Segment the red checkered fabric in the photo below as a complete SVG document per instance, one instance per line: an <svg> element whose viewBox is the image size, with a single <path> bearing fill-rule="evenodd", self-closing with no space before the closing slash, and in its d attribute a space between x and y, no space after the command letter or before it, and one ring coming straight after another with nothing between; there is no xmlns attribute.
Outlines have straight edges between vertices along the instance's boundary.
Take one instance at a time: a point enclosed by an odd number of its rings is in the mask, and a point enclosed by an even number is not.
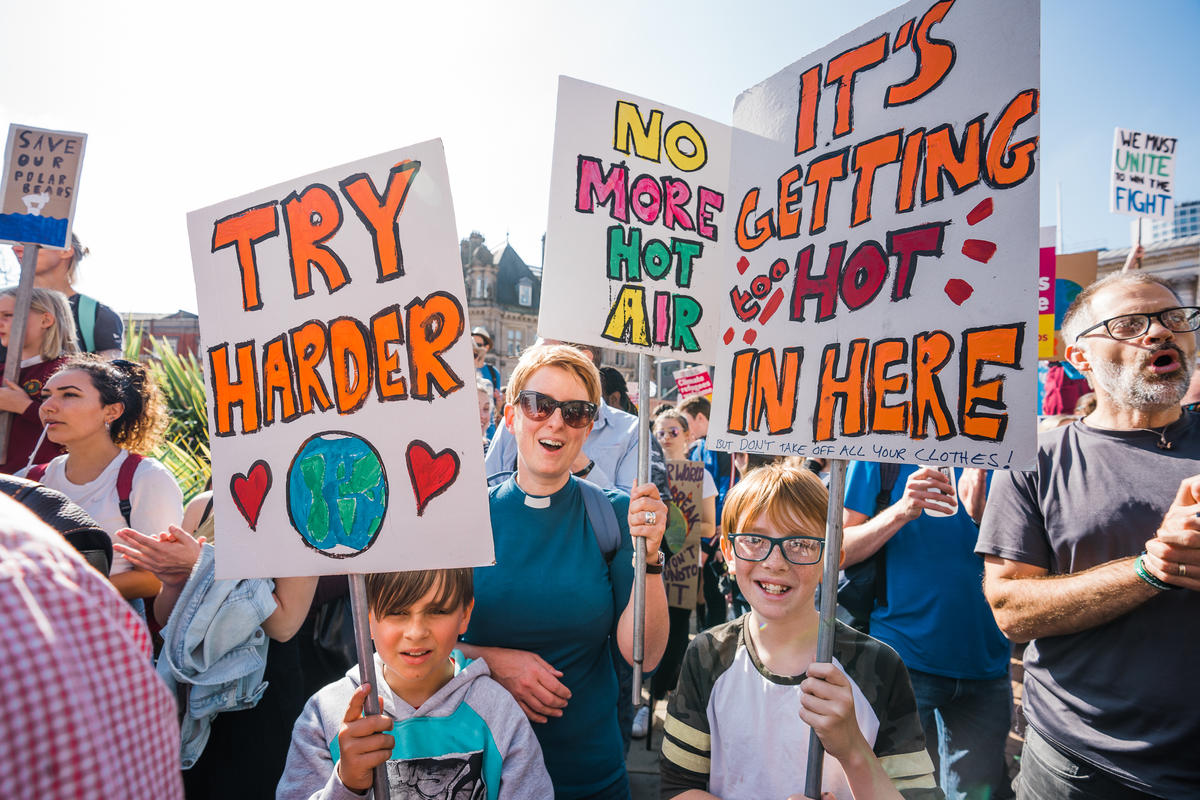
<svg viewBox="0 0 1200 800"><path fill-rule="evenodd" d="M149 798L170 800L183 797L179 760L180 742L174 699L152 668L150 638L144 625L104 577L90 568L62 538L9 498L0 496L0 798Z"/></svg>

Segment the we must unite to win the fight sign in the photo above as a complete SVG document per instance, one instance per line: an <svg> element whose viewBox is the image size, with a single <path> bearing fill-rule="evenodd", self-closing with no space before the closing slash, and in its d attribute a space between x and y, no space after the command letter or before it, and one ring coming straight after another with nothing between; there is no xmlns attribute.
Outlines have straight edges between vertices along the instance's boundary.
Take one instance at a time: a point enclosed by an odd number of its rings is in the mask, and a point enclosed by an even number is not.
<svg viewBox="0 0 1200 800"><path fill-rule="evenodd" d="M732 165L728 196L730 228L709 444L713 449L998 468L1029 468L1034 461L1037 336L1038 210L1039 6L1037 0L996 3L979 0L918 0L891 11L743 93L735 104Z"/></svg>

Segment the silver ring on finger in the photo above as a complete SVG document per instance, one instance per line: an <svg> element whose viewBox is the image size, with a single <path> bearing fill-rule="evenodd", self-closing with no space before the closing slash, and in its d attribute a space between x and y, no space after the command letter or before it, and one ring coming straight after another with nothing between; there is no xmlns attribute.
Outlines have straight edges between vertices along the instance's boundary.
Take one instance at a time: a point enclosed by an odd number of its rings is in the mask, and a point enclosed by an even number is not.
<svg viewBox="0 0 1200 800"><path fill-rule="evenodd" d="M656 521L656 512L652 510L644 512L644 516L645 524L649 526L653 526Z"/></svg>
<svg viewBox="0 0 1200 800"><path fill-rule="evenodd" d="M1179 575L1182 577L1186 577L1187 572L1186 569L1186 565L1180 563L1179 568Z"/></svg>

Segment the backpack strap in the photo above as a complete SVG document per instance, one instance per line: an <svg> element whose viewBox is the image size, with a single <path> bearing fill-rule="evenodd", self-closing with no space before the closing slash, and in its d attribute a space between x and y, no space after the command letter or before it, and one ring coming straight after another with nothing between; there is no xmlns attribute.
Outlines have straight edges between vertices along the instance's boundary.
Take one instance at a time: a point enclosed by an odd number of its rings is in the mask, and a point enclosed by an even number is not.
<svg viewBox="0 0 1200 800"><path fill-rule="evenodd" d="M875 514L877 515L891 504L891 494L899 475L900 465L896 463L880 463L880 490L876 497Z"/></svg>
<svg viewBox="0 0 1200 800"><path fill-rule="evenodd" d="M618 519L609 497L603 489L586 480L577 480L582 493L587 517L601 551L607 564L611 562L620 545L620 532Z"/></svg>
<svg viewBox="0 0 1200 800"><path fill-rule="evenodd" d="M505 470L486 476L486 483L489 488L493 488L502 484L510 477L514 474L515 470Z"/></svg>
<svg viewBox="0 0 1200 800"><path fill-rule="evenodd" d="M120 468L117 478L116 486L118 497L118 505L127 526L131 524L131 504L130 500L134 474L143 457L139 454L128 452L125 459Z"/></svg>
<svg viewBox="0 0 1200 800"><path fill-rule="evenodd" d="M26 474L27 479L40 483L44 475L47 470L48 464L44 463L31 466Z"/></svg>
<svg viewBox="0 0 1200 800"><path fill-rule="evenodd" d="M95 328L98 304L96 300L86 295L79 294L78 319L84 347L84 352L90 353L95 351Z"/></svg>

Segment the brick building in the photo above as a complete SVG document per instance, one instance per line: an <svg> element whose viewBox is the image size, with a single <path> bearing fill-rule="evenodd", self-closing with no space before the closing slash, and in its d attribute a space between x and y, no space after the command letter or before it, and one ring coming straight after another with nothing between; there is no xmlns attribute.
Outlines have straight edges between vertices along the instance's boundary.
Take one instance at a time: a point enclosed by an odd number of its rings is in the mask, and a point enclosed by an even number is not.
<svg viewBox="0 0 1200 800"><path fill-rule="evenodd" d="M199 356L200 335L198 315L181 310L171 314L131 313L124 315L126 327L125 334L127 341L136 328L142 335L142 354L147 355L150 351L150 339L164 339L169 340L178 354L189 353Z"/></svg>
<svg viewBox="0 0 1200 800"><path fill-rule="evenodd" d="M481 233L474 232L460 242L460 252L468 300L469 327L484 326L493 337L493 349L486 359L499 370L503 383L507 381L523 350L537 341L538 310L540 306L541 266L528 265L507 242L493 249L487 246ZM636 355L604 348L601 352L601 365L614 367L624 374L628 382L636 380Z"/></svg>

